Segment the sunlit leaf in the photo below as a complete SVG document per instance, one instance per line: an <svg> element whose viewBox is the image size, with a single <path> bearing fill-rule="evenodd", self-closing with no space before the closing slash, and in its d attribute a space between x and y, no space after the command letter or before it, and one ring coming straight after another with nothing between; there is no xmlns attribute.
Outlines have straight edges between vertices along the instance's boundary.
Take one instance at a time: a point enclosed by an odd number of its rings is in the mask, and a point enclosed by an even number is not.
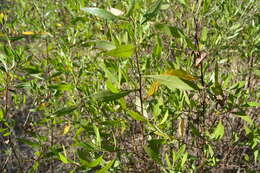
<svg viewBox="0 0 260 173"><path fill-rule="evenodd" d="M178 134L181 138L184 137L185 133L185 123L184 119L180 118L182 119L179 119L178 128Z"/></svg>
<svg viewBox="0 0 260 173"><path fill-rule="evenodd" d="M221 121L222 120L220 120L217 126L214 130L213 135L212 133L211 138L216 139L221 139L224 135L224 127Z"/></svg>
<svg viewBox="0 0 260 173"><path fill-rule="evenodd" d="M73 87L71 84L61 83L60 84L50 85L49 88L51 89L55 89L61 91L68 91L74 88Z"/></svg>
<svg viewBox="0 0 260 173"><path fill-rule="evenodd" d="M134 111L128 111L128 114L134 119L140 121L146 121L146 118L142 116L138 113Z"/></svg>
<svg viewBox="0 0 260 173"><path fill-rule="evenodd" d="M90 41L90 43L94 43L96 47L96 48L101 49L108 51L116 48L116 46L112 43L108 41L102 40L93 40L95 41Z"/></svg>
<svg viewBox="0 0 260 173"><path fill-rule="evenodd" d="M105 173L111 168L114 163L115 160L111 160L108 164L105 164L107 165L95 173Z"/></svg>
<svg viewBox="0 0 260 173"><path fill-rule="evenodd" d="M130 44L131 45L126 45L120 46L116 48L106 52L103 54L114 57L127 58L131 57L133 55L135 47L134 46Z"/></svg>
<svg viewBox="0 0 260 173"><path fill-rule="evenodd" d="M110 8L109 10L112 14L116 16L120 16L124 14L124 12L118 9L114 8Z"/></svg>
<svg viewBox="0 0 260 173"><path fill-rule="evenodd" d="M146 75L143 77L148 77L153 79L159 82L160 82L160 84L166 85L168 88L173 90L177 88L177 89L186 90L199 90L198 86L194 83L191 81L184 80L179 78L175 76L165 75Z"/></svg>
<svg viewBox="0 0 260 173"><path fill-rule="evenodd" d="M90 7L88 8L82 8L80 9L88 13L101 18L110 20L115 19L118 17L116 16L110 12L107 11L103 9L92 7L94 8Z"/></svg>
<svg viewBox="0 0 260 173"><path fill-rule="evenodd" d="M242 116L238 116L249 124L252 125L253 123L253 121L250 116L246 115L240 115Z"/></svg>
<svg viewBox="0 0 260 173"><path fill-rule="evenodd" d="M187 72L183 70L174 70L172 69L167 71L163 74L165 75L176 76L180 78L185 80L192 81L196 80L197 78L193 76Z"/></svg>
<svg viewBox="0 0 260 173"><path fill-rule="evenodd" d="M21 33L24 35L35 35L36 33L32 31L26 31Z"/></svg>
<svg viewBox="0 0 260 173"><path fill-rule="evenodd" d="M66 135L69 131L71 126L70 121L69 122L65 127L63 131L63 135Z"/></svg>
<svg viewBox="0 0 260 173"><path fill-rule="evenodd" d="M145 97L150 97L151 96L158 90L160 83L158 82L153 82L148 92L147 91L147 96Z"/></svg>
<svg viewBox="0 0 260 173"><path fill-rule="evenodd" d="M67 158L61 153L58 153L60 159L64 164L68 164L69 162Z"/></svg>
<svg viewBox="0 0 260 173"><path fill-rule="evenodd" d="M95 161L89 162L84 162L84 166L87 166L89 168L93 168L99 165L101 164L99 163L101 163L103 159L103 155L101 155L101 156L94 160Z"/></svg>
<svg viewBox="0 0 260 173"><path fill-rule="evenodd" d="M101 139L99 131L99 129L94 123L93 125L93 129L95 133L96 137L96 145L100 147L101 147Z"/></svg>

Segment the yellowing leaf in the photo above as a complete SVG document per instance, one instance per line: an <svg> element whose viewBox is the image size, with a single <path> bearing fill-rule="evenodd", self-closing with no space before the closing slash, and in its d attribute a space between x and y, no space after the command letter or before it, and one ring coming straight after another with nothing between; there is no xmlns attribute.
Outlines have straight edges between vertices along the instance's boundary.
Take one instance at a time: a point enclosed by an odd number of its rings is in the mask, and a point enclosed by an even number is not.
<svg viewBox="0 0 260 173"><path fill-rule="evenodd" d="M180 137L184 137L185 129L185 124L184 119L179 119L178 130L178 134Z"/></svg>
<svg viewBox="0 0 260 173"><path fill-rule="evenodd" d="M44 35L50 35L50 33L48 32L40 32L37 34Z"/></svg>
<svg viewBox="0 0 260 173"><path fill-rule="evenodd" d="M27 31L22 33L24 35L35 35L35 32L31 31Z"/></svg>
<svg viewBox="0 0 260 173"><path fill-rule="evenodd" d="M148 92L147 93L146 99L147 98L151 96L158 90L160 83L156 81L155 83L154 81L150 88Z"/></svg>
<svg viewBox="0 0 260 173"><path fill-rule="evenodd" d="M175 70L171 69L173 70L168 70L164 73L162 74L165 75L176 76L180 78L185 80L192 81L196 80L197 78L195 77L183 70Z"/></svg>
<svg viewBox="0 0 260 173"><path fill-rule="evenodd" d="M71 126L70 121L65 127L63 133L63 135L67 134L69 131Z"/></svg>

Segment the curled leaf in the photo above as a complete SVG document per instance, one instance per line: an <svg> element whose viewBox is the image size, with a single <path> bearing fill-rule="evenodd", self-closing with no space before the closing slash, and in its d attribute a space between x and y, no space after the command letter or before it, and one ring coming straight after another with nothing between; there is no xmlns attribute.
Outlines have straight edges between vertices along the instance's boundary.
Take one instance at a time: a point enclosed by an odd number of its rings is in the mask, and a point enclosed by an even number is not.
<svg viewBox="0 0 260 173"><path fill-rule="evenodd" d="M69 131L71 126L70 121L69 122L65 127L63 133L63 135L66 135Z"/></svg>
<svg viewBox="0 0 260 173"><path fill-rule="evenodd" d="M156 81L157 82L153 82L148 92L147 93L146 99L147 98L151 96L158 90L160 83Z"/></svg>
<svg viewBox="0 0 260 173"><path fill-rule="evenodd" d="M178 135L182 138L183 138L185 134L184 135L185 129L185 124L184 119L180 118L182 119L179 119L178 130Z"/></svg>

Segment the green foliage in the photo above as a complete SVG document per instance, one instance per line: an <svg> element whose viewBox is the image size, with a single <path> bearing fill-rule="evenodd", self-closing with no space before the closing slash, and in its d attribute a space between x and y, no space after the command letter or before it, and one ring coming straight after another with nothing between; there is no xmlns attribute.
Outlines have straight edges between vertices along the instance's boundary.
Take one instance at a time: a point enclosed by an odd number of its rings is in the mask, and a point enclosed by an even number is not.
<svg viewBox="0 0 260 173"><path fill-rule="evenodd" d="M189 0L125 0L121 1L105 0L58 1L46 0L31 1L27 0L14 1L5 0L0 2L0 164L0 170L6 172L137 172L212 172L220 167L227 171L232 166L233 171L256 172L260 161L260 148L259 89L258 83L259 75L259 18L257 2L250 0L201 1Z"/></svg>

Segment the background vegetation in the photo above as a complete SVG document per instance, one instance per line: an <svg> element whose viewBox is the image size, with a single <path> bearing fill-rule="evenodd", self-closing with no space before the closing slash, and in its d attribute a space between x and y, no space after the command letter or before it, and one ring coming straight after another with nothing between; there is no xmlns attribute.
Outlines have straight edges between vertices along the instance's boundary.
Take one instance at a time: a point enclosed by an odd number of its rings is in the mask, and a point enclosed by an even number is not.
<svg viewBox="0 0 260 173"><path fill-rule="evenodd" d="M254 0L128 0L14 0L1 0L0 5L0 134L0 172L135 172L215 172L219 171L244 172L258 172L260 163L260 152L259 86L258 81L260 73L259 68L259 2Z"/></svg>

